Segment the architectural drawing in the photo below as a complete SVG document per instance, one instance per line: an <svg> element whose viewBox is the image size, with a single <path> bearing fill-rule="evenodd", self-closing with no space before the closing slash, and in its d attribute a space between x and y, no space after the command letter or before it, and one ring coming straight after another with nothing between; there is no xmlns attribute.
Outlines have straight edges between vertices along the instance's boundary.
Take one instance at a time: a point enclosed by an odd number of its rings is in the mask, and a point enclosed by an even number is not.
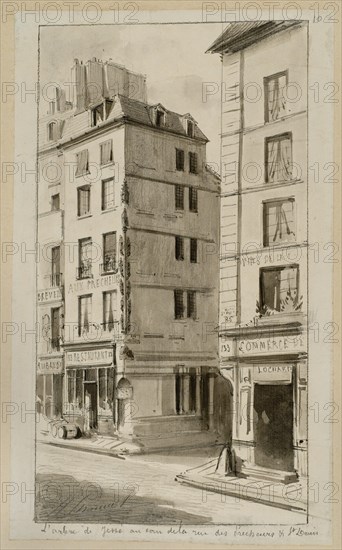
<svg viewBox="0 0 342 550"><path fill-rule="evenodd" d="M205 54L222 67L221 125L216 132L221 138L220 169L215 170L206 157L206 146L211 137L202 130L190 102L186 111L177 114L162 99L150 103L148 77L110 59L70 59L72 95L57 85L47 113L40 113L38 160L39 175L37 220L38 240L43 250L37 273L37 319L42 331L37 345L37 479L40 484L53 480L62 488L80 472L96 483L118 483L118 497L113 504L109 490L103 490L97 506L82 496L55 507L41 497L36 499L36 521L161 524L240 524L252 517L254 523L267 523L267 510L272 506L286 522L306 522L307 502L307 243L307 121L308 27L305 21L229 22ZM213 494L207 502L201 497L203 491Z"/></svg>

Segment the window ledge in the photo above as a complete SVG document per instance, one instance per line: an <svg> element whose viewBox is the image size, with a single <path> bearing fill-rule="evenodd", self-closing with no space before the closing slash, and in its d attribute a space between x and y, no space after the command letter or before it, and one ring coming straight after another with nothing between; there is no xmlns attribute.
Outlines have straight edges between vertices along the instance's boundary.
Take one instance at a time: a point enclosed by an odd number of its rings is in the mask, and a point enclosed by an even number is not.
<svg viewBox="0 0 342 550"><path fill-rule="evenodd" d="M80 174L75 173L75 177L77 178L79 177L83 177L90 174L90 171L86 171L88 172L84 172Z"/></svg>
<svg viewBox="0 0 342 550"><path fill-rule="evenodd" d="M114 207L113 207L103 210L101 210L101 214L104 214L110 212L116 211L119 208L116 206Z"/></svg>
<svg viewBox="0 0 342 550"><path fill-rule="evenodd" d="M78 216L77 217L78 221L79 220L87 218L92 217L92 214L84 214L86 215Z"/></svg>
<svg viewBox="0 0 342 550"><path fill-rule="evenodd" d="M100 167L101 169L104 168L111 166L112 166L116 163L114 161L110 161L110 162L104 164L100 164Z"/></svg>

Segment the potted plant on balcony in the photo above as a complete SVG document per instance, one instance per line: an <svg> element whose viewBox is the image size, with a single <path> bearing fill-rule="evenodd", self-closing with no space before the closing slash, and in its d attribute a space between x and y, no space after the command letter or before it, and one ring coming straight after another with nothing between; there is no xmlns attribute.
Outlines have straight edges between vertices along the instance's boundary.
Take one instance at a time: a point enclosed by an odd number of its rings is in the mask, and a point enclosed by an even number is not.
<svg viewBox="0 0 342 550"><path fill-rule="evenodd" d="M292 293L290 288L286 294L285 298L280 300L280 309L279 311L269 307L268 305L261 305L257 299L256 303L256 324L259 325L289 324L303 324L303 312L302 314L303 297L299 297L293 293Z"/></svg>

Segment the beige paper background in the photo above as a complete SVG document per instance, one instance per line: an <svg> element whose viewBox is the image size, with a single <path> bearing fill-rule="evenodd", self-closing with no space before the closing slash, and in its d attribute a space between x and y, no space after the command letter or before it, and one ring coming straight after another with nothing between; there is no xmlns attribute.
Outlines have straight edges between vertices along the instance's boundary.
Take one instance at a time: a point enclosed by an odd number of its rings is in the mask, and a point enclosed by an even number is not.
<svg viewBox="0 0 342 550"><path fill-rule="evenodd" d="M310 159L326 162L331 160L329 145L339 168L339 182L327 190L323 185L310 194L310 214L320 215L315 225L310 227L310 241L335 242L341 247L341 162L340 150L341 144L341 99L339 94L339 102L333 105L332 126L328 128L324 120L325 112L314 111L315 119L310 117L309 130ZM327 403L326 397L339 405L338 422L330 426L333 440L333 472L328 479L339 484L338 503L332 505L333 545L306 542L306 537L282 541L272 542L272 546L304 546L308 548L341 548L341 390L341 365L340 342L329 346L334 368L330 378L331 392L327 388L325 396L323 383L327 381L330 360L327 348L322 345L315 349L315 357L309 356L310 373L309 402ZM61 540L38 540L27 529L33 515L29 502L17 504L11 498L1 502L1 526L2 548L186 548L190 546L224 548L233 543L230 539L222 544L209 544L195 538L190 542L187 538L130 542L115 540L97 541L84 538L79 542L65 538ZM20 82L27 77L28 87L37 80L37 60L31 57L32 51L37 53L37 25L33 15L27 16L26 29L30 28L20 43L21 49L16 48L14 17L6 14L3 10L19 8L18 17L23 17L19 9L35 10L39 6L40 13L49 2L15 2L1 2L1 28L2 82ZM2 338L1 386L2 402L25 402L34 406L34 345L28 336L25 346L15 346L10 338L6 344ZM1 431L2 492L6 482L27 480L33 481L32 454L34 447L34 424L28 415L27 422L4 422L2 416ZM36 105L18 109L18 95L2 100L2 169L4 162L29 158L35 148L36 136ZM32 245L35 236L34 213L34 182L22 187L14 186L13 177L1 186L2 226L2 241L6 243L24 235ZM23 319L30 323L35 320L35 292L33 267L22 264L22 272L18 273L18 263L15 257L14 262L6 261L2 264L2 284L1 289L2 323L19 320L14 314L20 311ZM311 307L316 308L320 319L332 320L330 292L333 292L333 319L341 328L341 257L339 252L339 261L331 266L331 271L311 269L309 289L320 289L316 295L311 292ZM145 21L202 21L202 2L145 2L133 2L139 6L139 16ZM339 83L341 89L340 69L341 63L341 3L333 2L328 5L338 6L338 22L331 26L334 62L333 81ZM313 81L325 82L327 68L324 41L317 40L314 50L318 58L310 59L310 69L313 73ZM310 446L310 471L324 471L326 467L324 450L320 445ZM228 2L224 4L213 2L218 11L216 21L238 5L242 8L244 2ZM303 0L293 3L278 1L276 5L283 6L297 4L305 11L315 4L324 10L328 2L307 2ZM309 434L318 442L326 427L311 425ZM10 507L12 503L15 522L10 532ZM320 279L321 273L334 275L333 284L327 279ZM101 1L100 6L103 11L114 3ZM253 548L257 544L247 545L235 544L240 548ZM54 2L67 11L67 2ZM20 127L19 149L14 143ZM264 8L267 2L250 2ZM318 525L320 518L313 518L312 525ZM329 222L333 225L333 234L329 235ZM18 470L22 474L18 480L15 474ZM309 32L320 33L311 26ZM21 72L16 74L15 70L20 64ZM79 2L80 8L90 2ZM336 338L341 339L341 329ZM22 117L18 122L18 111Z"/></svg>

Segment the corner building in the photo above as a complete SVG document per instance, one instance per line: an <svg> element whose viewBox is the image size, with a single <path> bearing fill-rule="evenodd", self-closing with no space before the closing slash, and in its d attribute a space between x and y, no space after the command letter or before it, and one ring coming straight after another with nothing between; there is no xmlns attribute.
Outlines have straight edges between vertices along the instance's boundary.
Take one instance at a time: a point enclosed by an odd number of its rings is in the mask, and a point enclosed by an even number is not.
<svg viewBox="0 0 342 550"><path fill-rule="evenodd" d="M40 295L46 297L53 281L56 295L53 302L45 299L38 307L40 317L45 314L50 339L59 347L43 353L41 341L37 359L54 365L63 389L63 415L78 424L82 431L131 437L152 446L157 437L163 446L189 443L189 433L195 442L217 438L214 432L215 416L214 395L220 382L217 366L217 345L219 178L206 164L206 137L190 114L181 115L168 110L162 104L148 105L145 78L111 62L105 63L94 59L83 65L77 59L72 70L75 94L72 105L50 108L53 112L41 118L39 209L40 239L55 251L39 264L38 284ZM51 183L46 176L46 163L61 165L60 181ZM39 376L46 377L47 365L39 371ZM60 194L58 208L54 207L56 194ZM54 355L58 356L58 368L54 361ZM45 218L50 229L42 225Z"/></svg>
<svg viewBox="0 0 342 550"><path fill-rule="evenodd" d="M308 29L305 23L298 21L260 21L244 23L230 23L208 51L221 54L223 90L222 94L221 183L220 217L220 372L230 381L233 414L232 445L236 455L236 468L240 474L257 478L290 482L307 475L307 251L308 244L307 223L307 79Z"/></svg>

